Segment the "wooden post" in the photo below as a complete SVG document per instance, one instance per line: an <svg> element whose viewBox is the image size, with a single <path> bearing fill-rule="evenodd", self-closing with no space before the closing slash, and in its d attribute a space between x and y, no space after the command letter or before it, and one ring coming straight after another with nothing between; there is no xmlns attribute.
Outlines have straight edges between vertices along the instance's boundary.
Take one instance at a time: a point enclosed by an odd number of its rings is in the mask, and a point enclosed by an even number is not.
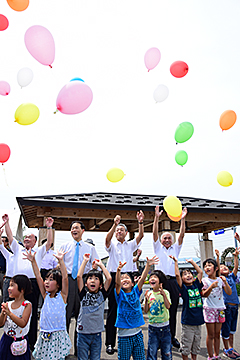
<svg viewBox="0 0 240 360"><path fill-rule="evenodd" d="M166 221L162 221L162 229L159 233L159 240L160 240L163 233L168 232L172 235L173 239L173 243L177 242L176 241L176 234L173 230L172 232L170 222L169 220L164 220Z"/></svg>
<svg viewBox="0 0 240 360"><path fill-rule="evenodd" d="M214 258L213 251L213 244L212 240L209 240L208 237L208 233L203 233L203 235L202 240L199 240L200 253L201 259L201 267L202 265L204 260L208 258Z"/></svg>

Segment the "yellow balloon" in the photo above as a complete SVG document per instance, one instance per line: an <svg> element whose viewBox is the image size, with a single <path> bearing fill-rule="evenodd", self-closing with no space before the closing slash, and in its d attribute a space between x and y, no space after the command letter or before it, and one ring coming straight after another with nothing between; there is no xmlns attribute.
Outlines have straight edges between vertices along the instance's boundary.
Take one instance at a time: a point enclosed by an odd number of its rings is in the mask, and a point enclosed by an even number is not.
<svg viewBox="0 0 240 360"><path fill-rule="evenodd" d="M31 103L22 103L17 109L15 113L15 122L16 122L22 125L29 125L33 123L38 119L40 114L39 110L37 106Z"/></svg>
<svg viewBox="0 0 240 360"><path fill-rule="evenodd" d="M181 202L177 197L173 196L168 196L164 198L163 204L164 210L171 216L176 218L180 216L182 212L182 206Z"/></svg>
<svg viewBox="0 0 240 360"><path fill-rule="evenodd" d="M122 180L125 175L123 171L121 169L117 168L111 168L107 173L107 179L111 182L117 182L121 180Z"/></svg>
<svg viewBox="0 0 240 360"><path fill-rule="evenodd" d="M232 176L229 172L225 171L222 171L218 173L217 178L218 183L222 186L227 187L231 185L232 185L233 181L233 177Z"/></svg>

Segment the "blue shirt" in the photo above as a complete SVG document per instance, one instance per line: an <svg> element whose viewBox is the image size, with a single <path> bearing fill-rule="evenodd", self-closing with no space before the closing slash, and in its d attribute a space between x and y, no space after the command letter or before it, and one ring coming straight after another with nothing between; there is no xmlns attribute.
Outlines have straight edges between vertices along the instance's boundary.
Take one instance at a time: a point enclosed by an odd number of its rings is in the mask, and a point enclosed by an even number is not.
<svg viewBox="0 0 240 360"><path fill-rule="evenodd" d="M62 330L66 330L66 305L63 300L61 293L60 291L56 296L52 298L50 297L50 293L46 293L46 297L45 297L43 306L41 311L40 318L40 331L51 332Z"/></svg>
<svg viewBox="0 0 240 360"><path fill-rule="evenodd" d="M143 317L141 306L139 298L142 293L142 289L140 292L137 284L133 287L132 292L126 293L121 289L119 295L116 294L116 289L114 289L117 305L117 317L115 325L116 327L124 329L130 329L134 328L139 327L145 324Z"/></svg>
<svg viewBox="0 0 240 360"><path fill-rule="evenodd" d="M182 288L178 287L180 291L183 301L182 313L181 322L182 324L187 325L196 326L201 325L204 323L203 312L203 307L202 298L200 292L203 286L202 282L200 283L198 279L199 278L196 278L193 283L192 285L186 286L186 285L182 283Z"/></svg>
<svg viewBox="0 0 240 360"><path fill-rule="evenodd" d="M233 272L226 277L227 282L229 285L232 291L232 293L231 295L227 295L224 290L223 293L224 301L225 305L227 303L239 304L239 301L237 293L236 282L237 277L236 277Z"/></svg>

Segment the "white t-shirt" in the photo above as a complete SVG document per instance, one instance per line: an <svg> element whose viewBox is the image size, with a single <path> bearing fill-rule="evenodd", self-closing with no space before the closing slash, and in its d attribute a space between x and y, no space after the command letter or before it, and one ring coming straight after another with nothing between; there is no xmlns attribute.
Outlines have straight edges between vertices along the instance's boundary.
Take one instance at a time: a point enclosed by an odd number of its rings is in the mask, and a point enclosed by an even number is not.
<svg viewBox="0 0 240 360"><path fill-rule="evenodd" d="M176 259L178 259L181 249L182 245L179 245L178 242L173 244L168 248L167 248L160 243L159 239L155 242L153 239L153 247L155 255L159 258L159 262L155 265L155 269L157 270L161 270L165 275L175 276L175 265L174 261L170 258L169 259L169 255L173 255Z"/></svg>
<svg viewBox="0 0 240 360"><path fill-rule="evenodd" d="M11 320L9 316L7 316L6 321L4 325L4 332L9 336L19 338L28 334L30 325L30 322L32 314L31 314L27 323L25 327L23 328L19 327L13 320ZM22 304L19 308L15 309L12 309L12 306L11 306L14 301L9 301L8 304L9 310L15 315L21 318L25 308L26 307ZM29 304L30 302L26 300L25 299L24 304Z"/></svg>
<svg viewBox="0 0 240 360"><path fill-rule="evenodd" d="M202 281L204 285L202 289L204 290L208 289L211 284L216 281L218 281L218 286L212 289L212 290L208 297L203 297L203 307L206 308L212 308L221 310L226 308L225 307L223 297L223 288L225 285L221 278L219 276L215 279L211 279L207 277L203 277Z"/></svg>
<svg viewBox="0 0 240 360"><path fill-rule="evenodd" d="M126 240L122 243L117 240L115 241L111 241L109 248L105 247L106 250L109 254L109 258L107 266L108 271L111 272L116 272L119 264L119 261L124 262L126 262L125 266L123 267L122 272L132 272L133 270L133 252L139 248L141 244L141 241L138 245L136 239L132 239L134 240L126 241Z"/></svg>
<svg viewBox="0 0 240 360"><path fill-rule="evenodd" d="M15 274L15 267L14 254L9 251L5 248L3 244L0 244L0 250L4 257L5 257L6 261L6 271L5 276L9 277L13 277Z"/></svg>

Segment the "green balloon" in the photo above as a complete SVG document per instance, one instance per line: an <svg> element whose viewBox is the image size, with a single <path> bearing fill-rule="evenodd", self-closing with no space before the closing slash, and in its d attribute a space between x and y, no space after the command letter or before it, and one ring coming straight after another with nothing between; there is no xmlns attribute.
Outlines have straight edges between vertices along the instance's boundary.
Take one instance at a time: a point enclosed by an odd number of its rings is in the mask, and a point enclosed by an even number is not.
<svg viewBox="0 0 240 360"><path fill-rule="evenodd" d="M184 122L180 124L179 125L175 132L175 139L177 143L181 143L185 142L191 138L193 134L194 130L194 129L193 125L189 122Z"/></svg>
<svg viewBox="0 0 240 360"><path fill-rule="evenodd" d="M181 150L180 150L176 153L175 158L176 163L182 166L185 165L188 160L188 155L185 151Z"/></svg>

